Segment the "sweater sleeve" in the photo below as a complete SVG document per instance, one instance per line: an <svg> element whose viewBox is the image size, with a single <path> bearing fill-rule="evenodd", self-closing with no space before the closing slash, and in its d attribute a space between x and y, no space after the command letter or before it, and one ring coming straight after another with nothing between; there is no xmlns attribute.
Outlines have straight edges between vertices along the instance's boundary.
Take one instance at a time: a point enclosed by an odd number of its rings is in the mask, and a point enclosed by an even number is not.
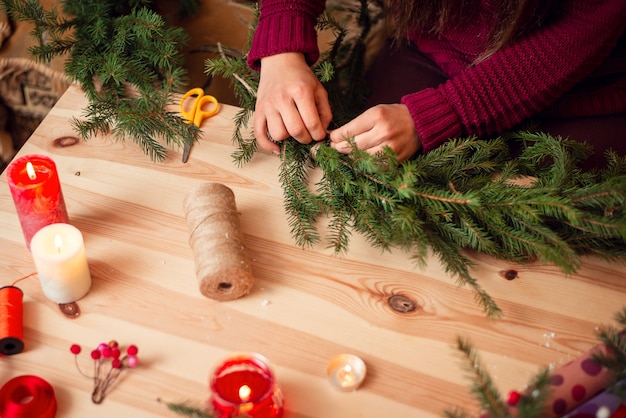
<svg viewBox="0 0 626 418"><path fill-rule="evenodd" d="M540 112L594 71L609 54L626 28L626 0L573 0L564 2L562 12L549 23L525 37L498 51L480 63L469 67L440 86L404 96L401 100L408 108L413 118L424 152L428 152L451 138L467 135L486 136L510 129L523 120Z"/></svg>
<svg viewBox="0 0 626 418"><path fill-rule="evenodd" d="M317 18L325 10L325 0L262 0L258 24L253 37L250 50L247 57L247 63L252 69L260 70L260 59L267 56L285 52L302 52L310 66L315 63L319 57L319 51L317 43L317 33L316 28Z"/></svg>

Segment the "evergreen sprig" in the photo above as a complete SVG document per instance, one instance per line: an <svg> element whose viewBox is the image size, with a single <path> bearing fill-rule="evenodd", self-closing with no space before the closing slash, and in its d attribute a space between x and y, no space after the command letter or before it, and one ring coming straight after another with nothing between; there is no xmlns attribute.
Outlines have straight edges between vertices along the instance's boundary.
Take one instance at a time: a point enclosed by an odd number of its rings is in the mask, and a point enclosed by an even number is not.
<svg viewBox="0 0 626 418"><path fill-rule="evenodd" d="M213 418L213 415L209 414L206 406L201 406L194 402L167 402L166 405L168 409L180 415L192 418Z"/></svg>
<svg viewBox="0 0 626 418"><path fill-rule="evenodd" d="M626 306L621 311L615 314L615 319L620 326L618 327L613 326L603 327L598 331L597 336L606 349L604 352L595 352L592 358L599 364L611 371L611 382L609 387L612 392L622 399L626 401Z"/></svg>
<svg viewBox="0 0 626 418"><path fill-rule="evenodd" d="M498 317L502 311L471 274L471 251L518 263L537 262L555 264L567 275L579 270L583 256L592 255L614 261L623 260L626 254L626 159L611 152L606 153L607 166L602 170L584 171L580 167L591 150L588 145L539 132L519 131L493 139L463 138L452 140L437 149L400 164L390 149L373 156L354 147L349 155L339 154L326 143L304 144L291 140L281 142L279 176L292 235L298 245L306 247L319 241L318 220L325 215L330 234L328 245L338 253L347 251L352 232L360 233L374 246L386 251L394 247L406 250L419 266L424 266L431 251L437 256L448 273L473 289L477 300L489 317ZM364 50L367 34L384 14L369 2L358 1L359 7L351 11L352 20L338 20L330 9L319 18L318 28L336 32L335 41L313 68L327 89L337 124L352 118L361 109L367 88L364 76ZM238 58L207 59L207 74L230 77L240 95L242 109L236 117L237 128L233 137L239 148L232 156L240 165L251 159L257 146L253 135L244 139L242 134L254 110L258 75L245 65L245 53ZM311 186L310 176L315 169L322 169L322 180ZM519 154L511 154L512 145L521 150ZM257 19L252 22L250 33L255 31ZM346 27L353 24L350 37Z"/></svg>
<svg viewBox="0 0 626 418"><path fill-rule="evenodd" d="M514 416L518 418L531 418L544 416L546 400L550 392L550 376L547 368L543 368L530 380L528 394L520 397L514 413L496 387L489 373L484 367L479 358L478 354L467 339L458 336L457 341L457 348L464 356L466 361L465 367L472 381L471 391L484 416L491 418L510 418ZM448 418L463 418L474 417L470 413L460 407L444 410L444 416Z"/></svg>
<svg viewBox="0 0 626 418"><path fill-rule="evenodd" d="M165 402L166 407L171 411L180 415L192 418L217 418L214 414L210 413L210 409L207 405L203 405L197 402L189 401L182 402ZM229 418L244 418L249 416L244 413L243 415L234 413L230 415L229 414Z"/></svg>
<svg viewBox="0 0 626 418"><path fill-rule="evenodd" d="M101 133L112 133L117 140L129 139L137 143L152 160L164 160L168 151L161 141L168 146L194 142L199 138L199 131L194 125L185 123L179 115L165 109L172 104L173 94L182 91L186 75L182 62L181 48L187 39L183 29L168 26L162 16L150 8L152 0L131 0L122 2L115 0L61 0L62 14L55 8L46 11L37 0L2 0L1 5L13 19L30 22L34 25L31 35L39 42L28 51L38 61L47 63L57 56L65 56L65 72L69 79L80 84L90 102L84 112L85 119L73 119L72 123L82 138L87 139ZM187 0L182 6L188 12L198 0Z"/></svg>
<svg viewBox="0 0 626 418"><path fill-rule="evenodd" d="M539 418L547 415L548 399L551 388L551 376L548 368L541 368L531 379L516 405L512 408L499 392L489 374L481 363L478 355L467 338L457 337L457 348L463 355L465 359L465 367L472 382L471 391L474 398L480 406L482 412L481 416L492 418ZM609 381L604 389L608 392L613 394L622 401L626 401L626 388L624 384L626 377L626 306L614 316L619 326L610 325L601 327L597 334L599 342L598 347L603 346L605 350L595 350L591 359L609 371ZM448 418L468 418L473 416L461 407L447 409L443 415Z"/></svg>

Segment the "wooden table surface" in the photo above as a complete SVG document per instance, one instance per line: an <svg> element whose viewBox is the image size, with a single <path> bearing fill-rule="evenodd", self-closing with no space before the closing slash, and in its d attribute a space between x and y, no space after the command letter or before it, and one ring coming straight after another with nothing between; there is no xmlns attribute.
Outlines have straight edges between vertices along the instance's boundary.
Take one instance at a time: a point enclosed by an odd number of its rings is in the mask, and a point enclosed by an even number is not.
<svg viewBox="0 0 626 418"><path fill-rule="evenodd" d="M347 256L336 257L323 243L312 249L299 249L290 234L277 175L278 157L260 152L243 168L233 163L231 138L236 107L223 106L219 114L203 124L203 140L193 148L187 165L175 149L164 162L153 163L133 141L118 142L108 136L75 143L55 139L76 136L68 120L80 116L87 100L75 85L58 102L18 155L43 152L56 162L71 222L83 232L93 283L90 293L79 302L81 316L73 320L63 316L57 306L44 296L36 275L17 284L24 292L24 352L0 358L0 384L17 375L32 374L43 378L53 385L58 403L57 417L176 417L156 400L205 402L209 398L208 379L210 370L223 355L240 350L260 352L271 361L285 398L286 417L438 417L447 407L462 406L475 409L463 360L455 345L457 335L469 339L502 393L523 388L541 367L559 367L597 344L596 327L613 323L613 316L626 302L625 266L588 258L578 273L567 277L551 266L533 265L519 266L487 258L479 259L473 275L504 311L501 319L487 319L468 287L459 287L434 258L421 270L401 251L382 254L358 237L353 237ZM189 189L200 182L220 182L233 189L256 281L252 293L235 301L219 302L200 295L182 204ZM111 339L139 346L140 367L128 371L100 405L91 403L92 380L77 373L70 345L77 342L86 350L77 358L86 370L90 371L89 349ZM0 285L7 285L36 270L25 244L5 175L0 179ZM338 353L355 353L366 362L369 374L356 392L338 392L326 381L326 364ZM417 302L417 309L406 314L393 311L388 302L392 295L403 295ZM517 269L519 277L509 282L501 276L507 269Z"/></svg>

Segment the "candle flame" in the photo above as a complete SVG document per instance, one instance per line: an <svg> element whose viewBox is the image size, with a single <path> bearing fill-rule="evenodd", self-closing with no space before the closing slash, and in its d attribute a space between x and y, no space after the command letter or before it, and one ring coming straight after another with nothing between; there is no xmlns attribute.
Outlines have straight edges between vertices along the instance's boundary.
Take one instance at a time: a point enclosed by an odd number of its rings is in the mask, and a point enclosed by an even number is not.
<svg viewBox="0 0 626 418"><path fill-rule="evenodd" d="M346 363L337 373L337 377L339 381L342 386L347 386L351 385L355 382L356 378L352 366Z"/></svg>
<svg viewBox="0 0 626 418"><path fill-rule="evenodd" d="M36 180L37 177L36 172L31 162L30 161L26 163L26 168L27 174L31 181L32 180Z"/></svg>
<svg viewBox="0 0 626 418"><path fill-rule="evenodd" d="M63 242L62 237L58 234L56 234L54 240L55 247L58 253L62 253L61 252L63 246Z"/></svg>
<svg viewBox="0 0 626 418"><path fill-rule="evenodd" d="M244 402L244 403L248 401L251 393L251 390L249 386L245 385L244 385L240 387L239 392L239 398L240 396L242 402Z"/></svg>

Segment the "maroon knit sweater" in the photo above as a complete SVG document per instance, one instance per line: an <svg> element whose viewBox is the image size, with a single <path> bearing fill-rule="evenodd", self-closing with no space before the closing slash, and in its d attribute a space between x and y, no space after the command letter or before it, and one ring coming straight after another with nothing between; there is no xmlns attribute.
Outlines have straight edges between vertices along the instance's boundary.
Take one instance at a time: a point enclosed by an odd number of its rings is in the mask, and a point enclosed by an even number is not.
<svg viewBox="0 0 626 418"><path fill-rule="evenodd" d="M434 61L450 78L445 84L403 96L401 102L409 108L425 153L451 138L472 135L482 137L508 130L530 116L541 115L572 117L611 114L626 112L626 0L564 0L561 13L540 29L502 49L477 64L473 64L484 49L494 11L490 7L498 7L498 2L483 0L482 18L460 28L449 28L437 36L414 33L409 36L420 50ZM313 64L319 57L315 27L316 18L325 8L325 0L262 0L259 22L248 58L248 64L255 69L260 69L260 58L278 53L298 51L304 53L308 63Z"/></svg>

